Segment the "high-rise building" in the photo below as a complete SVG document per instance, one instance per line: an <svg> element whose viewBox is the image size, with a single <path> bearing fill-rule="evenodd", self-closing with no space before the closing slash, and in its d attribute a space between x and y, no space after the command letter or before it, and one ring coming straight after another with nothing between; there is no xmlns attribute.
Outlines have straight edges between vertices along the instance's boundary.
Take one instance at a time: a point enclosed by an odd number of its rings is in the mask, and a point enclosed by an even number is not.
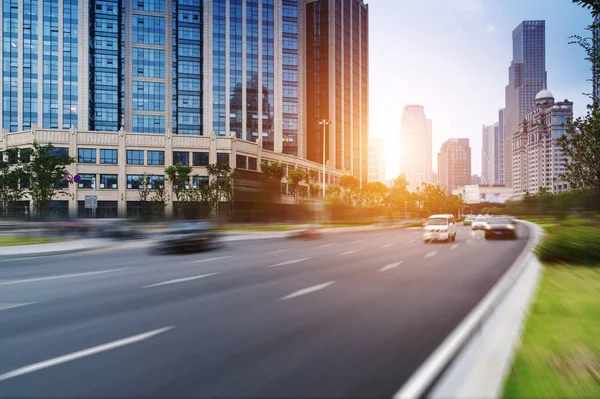
<svg viewBox="0 0 600 399"><path fill-rule="evenodd" d="M373 182L377 181L381 182L385 182L385 150L384 143L383 139L379 138L369 138L368 157L368 182Z"/></svg>
<svg viewBox="0 0 600 399"><path fill-rule="evenodd" d="M116 132L121 128L134 133L164 134L168 131L175 135L208 135L213 131L218 137L234 133L238 139L261 142L264 149L301 156L303 93L301 57L302 9L298 0L199 0L179 1L157 0L126 1L114 0L8 0L2 2L1 59L2 102L0 112L1 127L14 131L29 129L34 124L45 129L68 129L72 125L81 130Z"/></svg>
<svg viewBox="0 0 600 399"><path fill-rule="evenodd" d="M519 123L523 121L527 112L534 107L534 100L537 93L547 86L547 73L545 67L545 21L524 21L512 32L513 46L513 58L509 70L509 83L506 87L505 98L505 113L504 117L505 143L512 143L512 137L516 134ZM512 170L509 166L511 162L506 161L513 159L510 145L505 145L505 181L506 186L512 186Z"/></svg>
<svg viewBox="0 0 600 399"><path fill-rule="evenodd" d="M498 124L497 133L495 137L495 168L494 172L496 185L505 185L505 125L504 108L498 110Z"/></svg>
<svg viewBox="0 0 600 399"><path fill-rule="evenodd" d="M330 119L331 123L327 128L327 147L325 151L330 166L347 171L360 179L363 185L368 181L368 30L368 5L361 0L306 0L306 91L307 95L306 112L306 155L308 159L317 162L323 162L323 126L318 123L320 119Z"/></svg>
<svg viewBox="0 0 600 399"><path fill-rule="evenodd" d="M423 105L409 105L404 108L401 124L401 143L402 149L400 163L400 173L405 176L409 184L409 190L413 191L424 182L431 182L433 179L432 150L432 120L426 118Z"/></svg>
<svg viewBox="0 0 600 399"><path fill-rule="evenodd" d="M438 158L438 162L439 184L445 188L447 195L452 194L452 190L470 184L472 180L471 167L471 150L468 138L458 139L450 139L443 143Z"/></svg>
<svg viewBox="0 0 600 399"><path fill-rule="evenodd" d="M498 132L498 122L493 125L487 126L483 124L482 131L482 169L481 180L483 185L492 185L496 184L496 177L495 173L496 161L496 139Z"/></svg>
<svg viewBox="0 0 600 399"><path fill-rule="evenodd" d="M511 147L512 151L513 193L518 196L522 196L527 193L534 194L538 192L540 187L544 187L549 193L557 193L569 189L569 184L561 179L561 175L564 171L564 156L557 143L557 139L567 133L564 125L568 119L573 117L573 103L566 100L562 102L555 102L553 95L547 90L541 90L535 98L535 107L526 114L525 119L519 126L518 132L513 138Z"/></svg>
<svg viewBox="0 0 600 399"><path fill-rule="evenodd" d="M481 180L480 176L475 174L476 175L472 175L471 180L471 185L479 185L481 184Z"/></svg>

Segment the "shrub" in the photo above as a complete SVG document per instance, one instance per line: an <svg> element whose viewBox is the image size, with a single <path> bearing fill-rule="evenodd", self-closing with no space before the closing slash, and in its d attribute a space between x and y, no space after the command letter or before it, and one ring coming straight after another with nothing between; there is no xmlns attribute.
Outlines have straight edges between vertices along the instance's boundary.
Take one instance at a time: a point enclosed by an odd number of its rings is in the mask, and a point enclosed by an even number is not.
<svg viewBox="0 0 600 399"><path fill-rule="evenodd" d="M595 265L600 266L600 229L589 227L561 227L550 234L542 241L536 250L540 260L547 262L562 262L570 264L574 264Z"/></svg>

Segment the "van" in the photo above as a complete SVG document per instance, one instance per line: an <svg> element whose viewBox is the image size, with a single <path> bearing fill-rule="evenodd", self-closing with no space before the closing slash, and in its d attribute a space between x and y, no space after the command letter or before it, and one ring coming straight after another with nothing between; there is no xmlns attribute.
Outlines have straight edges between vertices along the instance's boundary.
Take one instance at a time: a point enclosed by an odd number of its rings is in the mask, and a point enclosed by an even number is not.
<svg viewBox="0 0 600 399"><path fill-rule="evenodd" d="M436 240L436 241L440 240L446 242L455 241L456 237L456 222L454 216L451 214L441 214L439 215L433 215L428 218L424 226L423 239L425 243Z"/></svg>

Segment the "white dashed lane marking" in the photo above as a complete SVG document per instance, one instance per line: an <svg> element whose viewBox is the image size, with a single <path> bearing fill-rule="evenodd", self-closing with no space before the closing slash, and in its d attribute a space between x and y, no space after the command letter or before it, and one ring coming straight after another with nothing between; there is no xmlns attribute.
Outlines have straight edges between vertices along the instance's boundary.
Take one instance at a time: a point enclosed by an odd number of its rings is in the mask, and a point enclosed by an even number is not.
<svg viewBox="0 0 600 399"><path fill-rule="evenodd" d="M394 245L395 244L386 244L380 247L381 249L388 248Z"/></svg>
<svg viewBox="0 0 600 399"><path fill-rule="evenodd" d="M326 283L299 290L292 293L280 299L282 300L286 300L290 299L324 289L335 283L335 281L331 281Z"/></svg>
<svg viewBox="0 0 600 399"><path fill-rule="evenodd" d="M350 244L354 244L359 243L364 241L364 239L361 239L357 240L350 242Z"/></svg>
<svg viewBox="0 0 600 399"><path fill-rule="evenodd" d="M417 241L413 239L414 240L409 240L405 243L409 244L414 243Z"/></svg>
<svg viewBox="0 0 600 399"><path fill-rule="evenodd" d="M268 252L265 254L277 254L287 252L291 250L291 248L287 248L289 249L282 249L274 251Z"/></svg>
<svg viewBox="0 0 600 399"><path fill-rule="evenodd" d="M454 250L458 248L459 246L459 244L454 244L451 246L451 250Z"/></svg>
<svg viewBox="0 0 600 399"><path fill-rule="evenodd" d="M306 257L308 258L303 258L287 261L286 261L269 266L270 268L276 267L288 265L298 263L311 259L310 257Z"/></svg>
<svg viewBox="0 0 600 399"><path fill-rule="evenodd" d="M383 272L399 267L405 261L399 261L385 266L379 270L379 272Z"/></svg>
<svg viewBox="0 0 600 399"><path fill-rule="evenodd" d="M355 249L357 250L353 250L345 252L339 254L339 256L344 256L353 254L358 252L362 250L359 249Z"/></svg>
<svg viewBox="0 0 600 399"><path fill-rule="evenodd" d="M232 257L230 256L220 256L222 257L217 257L201 259L189 262L188 262L189 264L204 263L208 262L221 260L226 259Z"/></svg>
<svg viewBox="0 0 600 399"><path fill-rule="evenodd" d="M34 303L35 302L31 302L29 303L0 303L0 311L5 310L12 309L20 307L29 305Z"/></svg>
<svg viewBox="0 0 600 399"><path fill-rule="evenodd" d="M471 244L472 243L472 239L471 241L470 239L466 241L467 244Z"/></svg>
<svg viewBox="0 0 600 399"><path fill-rule="evenodd" d="M318 248L327 248L332 246L336 244L333 243L329 243L331 244L326 244L318 246Z"/></svg>
<svg viewBox="0 0 600 399"><path fill-rule="evenodd" d="M219 274L220 273L209 273L211 274L206 274L194 276L183 278L166 281L154 284L148 285L141 288L147 288L160 286L173 284L186 282L200 279L212 276Z"/></svg>
<svg viewBox="0 0 600 399"><path fill-rule="evenodd" d="M425 258L429 258L434 256L437 255L437 251L432 251L428 253L425 256Z"/></svg>
<svg viewBox="0 0 600 399"><path fill-rule="evenodd" d="M114 269L98 271L90 272L67 274L50 276L30 278L25 279L15 280L0 281L0 285L9 285L30 283L63 279L82 277L98 275L116 272L130 269L128 268L121 268L119 269Z"/></svg>

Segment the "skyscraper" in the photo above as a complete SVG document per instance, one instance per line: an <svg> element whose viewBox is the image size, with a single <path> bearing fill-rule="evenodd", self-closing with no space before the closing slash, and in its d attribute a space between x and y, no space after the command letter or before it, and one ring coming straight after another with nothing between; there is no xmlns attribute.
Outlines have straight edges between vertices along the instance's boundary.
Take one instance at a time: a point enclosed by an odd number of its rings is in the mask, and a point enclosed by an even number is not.
<svg viewBox="0 0 600 399"><path fill-rule="evenodd" d="M505 100L505 143L512 143L512 137L517 131L519 123L524 120L526 113L534 107L534 100L537 93L547 86L547 73L545 67L545 21L524 21L512 32L513 44L513 58L509 70L509 83L506 87ZM511 146L505 145L505 182L506 186L512 186L512 169L508 166L512 151Z"/></svg>
<svg viewBox="0 0 600 399"><path fill-rule="evenodd" d="M409 184L409 189L414 190L424 182L431 182L433 179L432 150L432 120L426 118L423 105L409 105L404 108L401 124L401 143L402 149L400 163L400 173L404 174Z"/></svg>
<svg viewBox="0 0 600 399"><path fill-rule="evenodd" d="M383 139L379 138L369 138L368 157L368 182L377 182L375 181L384 182L385 180L385 149Z"/></svg>
<svg viewBox="0 0 600 399"><path fill-rule="evenodd" d="M445 188L447 194L451 194L453 189L470 184L472 180L471 169L471 149L469 143L469 139L450 139L443 143L440 152L438 156L439 184Z"/></svg>
<svg viewBox="0 0 600 399"><path fill-rule="evenodd" d="M1 53L2 102L0 112L2 127L14 131L29 129L34 124L45 129L68 129L72 125L81 130L116 132L121 128L134 133L164 134L169 131L176 135L208 135L214 131L218 137L233 132L240 140L261 141L264 149L296 155L301 141L303 91L299 61L302 8L297 0L195 0L179 1L157 0L124 1L116 0L8 0L2 2Z"/></svg>
<svg viewBox="0 0 600 399"><path fill-rule="evenodd" d="M495 170L496 162L496 154L495 150L496 144L496 139L498 131L498 122L493 125L487 126L483 124L482 131L482 169L481 180L483 185L492 185L496 184Z"/></svg>
<svg viewBox="0 0 600 399"><path fill-rule="evenodd" d="M326 154L331 166L348 171L360 179L363 185L368 181L368 30L368 5L361 0L306 0L306 86L307 98L306 119L307 159L322 163L323 151L323 129L319 122L321 118L331 120L328 131Z"/></svg>
<svg viewBox="0 0 600 399"><path fill-rule="evenodd" d="M505 141L505 112L504 108L498 110L498 128L497 133L495 139L496 142L495 147L495 181L497 185L505 185Z"/></svg>

